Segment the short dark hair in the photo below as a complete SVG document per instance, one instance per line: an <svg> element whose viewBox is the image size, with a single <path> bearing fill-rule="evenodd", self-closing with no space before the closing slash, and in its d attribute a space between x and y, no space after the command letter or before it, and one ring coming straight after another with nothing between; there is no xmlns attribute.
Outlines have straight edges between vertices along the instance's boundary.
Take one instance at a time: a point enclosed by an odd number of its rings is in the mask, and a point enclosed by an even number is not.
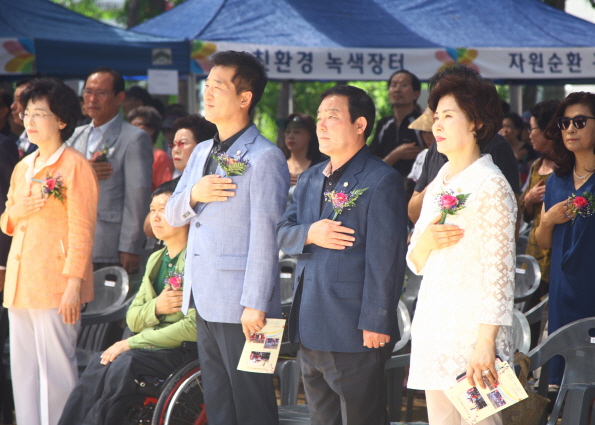
<svg viewBox="0 0 595 425"><path fill-rule="evenodd" d="M131 110L128 114L127 118L129 122L132 122L135 118L140 117L145 121L145 125L149 128L155 130L153 137L153 144L156 140L158 135L161 128L162 121L161 116L157 110L151 106L141 106Z"/></svg>
<svg viewBox="0 0 595 425"><path fill-rule="evenodd" d="M192 114L179 118L172 124L175 131L182 129L187 129L191 131L197 144L207 140L212 139L217 132L217 128L215 124L211 123L202 116L198 114Z"/></svg>
<svg viewBox="0 0 595 425"><path fill-rule="evenodd" d="M571 151L567 149L564 143L561 130L557 127L557 119L564 116L566 109L570 106L579 104L589 108L591 116L595 116L595 94L588 92L573 92L568 95L560 104L546 128L544 132L545 137L553 141L551 155L556 165L554 171L558 177L562 177L571 173L575 165L575 156Z"/></svg>
<svg viewBox="0 0 595 425"><path fill-rule="evenodd" d="M155 189L152 193L151 197L152 199L160 195L164 194L168 194L170 195L174 193L179 179L175 179L163 183Z"/></svg>
<svg viewBox="0 0 595 425"><path fill-rule="evenodd" d="M489 81L475 75L466 73L460 75L456 73L450 73L440 79L435 83L428 100L429 108L435 113L439 100L446 95L452 95L456 102L468 119L475 123L475 139L482 150L496 134L502 126L503 116L501 102L494 84Z"/></svg>
<svg viewBox="0 0 595 425"><path fill-rule="evenodd" d="M139 86L131 86L126 92L126 97L134 98L142 101L145 106L150 106L152 98L151 97L147 90Z"/></svg>
<svg viewBox="0 0 595 425"><path fill-rule="evenodd" d="M107 67L98 67L93 70L87 77L87 78L92 75L96 73L106 73L111 75L113 79L113 90L116 95L121 92L125 91L125 83L123 78L121 74L115 70L111 68ZM85 82L86 85L86 79Z"/></svg>
<svg viewBox="0 0 595 425"><path fill-rule="evenodd" d="M551 120L560 104L559 100L552 99L540 102L534 105L530 110L531 115L535 120L539 129L544 130L547 126Z"/></svg>
<svg viewBox="0 0 595 425"><path fill-rule="evenodd" d="M390 87L391 82L393 77L401 73L405 74L409 76L411 80L411 84L414 91L421 91L421 83L418 77L414 74L407 70L401 69L403 70L398 70L396 71L392 74L391 75L387 81L387 87Z"/></svg>
<svg viewBox="0 0 595 425"><path fill-rule="evenodd" d="M306 157L311 160L320 156L319 144L316 131L316 124L314 119L310 115L297 113L291 113L286 119L283 128L285 131L290 124L298 125L306 129L310 134L310 138ZM291 154L285 143L284 138L283 141L279 146L288 159L291 155Z"/></svg>
<svg viewBox="0 0 595 425"><path fill-rule="evenodd" d="M474 69L466 65L459 63L455 63L447 65L443 67L432 76L428 82L428 88L429 92L433 91L436 86L441 79L446 77L450 75L455 75L466 79L479 81L483 80L482 76Z"/></svg>
<svg viewBox="0 0 595 425"><path fill-rule="evenodd" d="M348 98L348 107L352 124L358 117L364 117L366 120L366 127L364 133L365 140L369 137L372 132L374 126L375 112L375 106L370 96L363 89L348 85L338 85L324 91L320 96L319 101L322 102L326 97L334 95L337 96L344 96Z"/></svg>
<svg viewBox="0 0 595 425"><path fill-rule="evenodd" d="M268 81L267 73L264 64L257 58L253 55L247 52L229 51L219 52L212 56L211 61L212 66L218 66L234 68L235 72L232 81L236 88L236 93L239 94L248 91L252 93L252 98L248 113L251 113L260 100Z"/></svg>
<svg viewBox="0 0 595 425"><path fill-rule="evenodd" d="M47 101L51 112L59 118L66 126L60 130L61 138L63 143L71 137L76 127L81 114L81 109L78 97L72 89L60 80L55 78L44 77L30 81L28 86L19 97L19 101L25 109L29 101L37 101L43 99Z"/></svg>
<svg viewBox="0 0 595 425"><path fill-rule="evenodd" d="M521 139L520 138L520 134L524 126L524 122L522 118L518 113L514 112L509 112L504 114L503 119L510 119L517 130L517 138Z"/></svg>
<svg viewBox="0 0 595 425"><path fill-rule="evenodd" d="M37 78L38 77L26 77L16 82L15 85L16 88L20 87L24 85L28 85L29 84Z"/></svg>

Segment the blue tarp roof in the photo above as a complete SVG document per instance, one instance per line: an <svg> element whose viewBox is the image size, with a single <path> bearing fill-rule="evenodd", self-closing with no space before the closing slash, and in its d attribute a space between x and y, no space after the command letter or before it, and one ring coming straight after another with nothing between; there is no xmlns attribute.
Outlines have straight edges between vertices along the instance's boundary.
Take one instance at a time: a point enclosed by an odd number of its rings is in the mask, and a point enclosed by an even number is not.
<svg viewBox="0 0 595 425"><path fill-rule="evenodd" d="M406 47L411 48L464 46L469 47L563 47L595 46L595 25L553 8L537 0L300 0L188 0L173 9L138 26L133 30L154 35L164 35L180 38L285 46L334 47Z"/></svg>
<svg viewBox="0 0 595 425"><path fill-rule="evenodd" d="M0 0L0 38L13 38L30 39L34 40L37 72L63 76L85 76L93 69L99 66L110 66L125 75L145 75L148 68L159 68L176 69L184 73L189 70L189 42L164 37L141 34L104 24L71 11L48 0ZM173 62L169 65L152 65L153 48L171 48Z"/></svg>

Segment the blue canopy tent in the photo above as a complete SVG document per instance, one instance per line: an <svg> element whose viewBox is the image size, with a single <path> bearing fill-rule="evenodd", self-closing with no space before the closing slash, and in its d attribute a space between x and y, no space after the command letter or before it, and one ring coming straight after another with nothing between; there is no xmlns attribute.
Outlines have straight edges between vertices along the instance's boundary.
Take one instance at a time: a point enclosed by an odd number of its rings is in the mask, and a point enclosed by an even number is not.
<svg viewBox="0 0 595 425"><path fill-rule="evenodd" d="M148 68L157 69L175 69L184 74L189 72L189 43L183 40L137 33L110 26L78 14L48 0L28 0L24 1L0 0L0 75L7 76L38 72L63 77L84 77L93 69L99 66L109 66L128 76L146 75Z"/></svg>
<svg viewBox="0 0 595 425"><path fill-rule="evenodd" d="M499 0L495 1L459 0L429 1L425 0L188 0L173 9L134 28L139 33L197 40L192 54L200 70L207 71L201 63L212 52L229 48L242 48L258 55L268 64L270 77L280 79L383 79L400 66L411 70L426 79L445 63L457 61L475 65L486 77L511 81L540 80L595 80L593 57L595 50L595 25L548 6L538 0ZM358 54L363 54L363 61L357 61ZM311 65L303 69L305 61Z"/></svg>

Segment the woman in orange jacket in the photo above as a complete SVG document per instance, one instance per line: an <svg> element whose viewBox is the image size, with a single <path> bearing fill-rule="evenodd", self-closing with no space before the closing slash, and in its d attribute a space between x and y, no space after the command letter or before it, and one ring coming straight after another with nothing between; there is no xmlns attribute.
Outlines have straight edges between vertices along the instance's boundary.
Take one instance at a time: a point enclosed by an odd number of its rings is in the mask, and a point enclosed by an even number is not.
<svg viewBox="0 0 595 425"><path fill-rule="evenodd" d="M22 160L16 167L12 175L5 211L0 218L2 232L14 236L8 259L4 291L4 307L8 308L10 321L10 346L12 379L17 422L30 425L52 425L58 422L63 407L77 379L77 368L75 352L81 305L93 299L93 280L91 256L97 214L98 186L96 176L85 157L63 143L73 134L80 111L78 99L74 91L59 80L43 78L33 81L20 97L24 110L22 116L29 140L39 146L38 150Z"/></svg>

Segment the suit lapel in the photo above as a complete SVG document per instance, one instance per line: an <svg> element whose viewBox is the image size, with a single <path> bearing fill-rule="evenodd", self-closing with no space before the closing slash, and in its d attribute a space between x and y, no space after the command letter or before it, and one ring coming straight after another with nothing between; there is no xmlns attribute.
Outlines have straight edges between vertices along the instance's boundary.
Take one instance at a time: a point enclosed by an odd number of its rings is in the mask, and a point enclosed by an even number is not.
<svg viewBox="0 0 595 425"><path fill-rule="evenodd" d="M319 172L312 176L310 180L309 191L310 202L309 202L313 217L313 221L318 221L321 216L321 196L323 196L324 184L325 177L323 173ZM326 207L326 201L325 204Z"/></svg>
<svg viewBox="0 0 595 425"><path fill-rule="evenodd" d="M258 130L254 124L252 124L229 148L227 152L228 156L232 156L234 157L239 155L242 160L249 150L251 144L255 142L256 138L259 134ZM220 167L218 167L218 171L222 171Z"/></svg>
<svg viewBox="0 0 595 425"><path fill-rule="evenodd" d="M114 146L119 137L119 136L123 122L123 119L119 113L116 119L106 130L103 136L102 145L102 149L108 149L108 150ZM88 142L88 136L87 139Z"/></svg>
<svg viewBox="0 0 595 425"><path fill-rule="evenodd" d="M211 151L214 141L212 139L210 140L199 143L204 146L203 149L197 153L196 167L197 177L200 176L198 179L204 175L204 171L205 165Z"/></svg>
<svg viewBox="0 0 595 425"><path fill-rule="evenodd" d="M353 160L348 166L341 177L335 188L335 192L341 192L348 193L358 188L359 180L358 175L362 172L367 161L371 155L367 146L364 146L356 155ZM324 208L320 217L322 219L331 218L333 211L331 202L325 201ZM340 221L340 214L336 220Z"/></svg>
<svg viewBox="0 0 595 425"><path fill-rule="evenodd" d="M89 133L90 135L91 126L92 125L88 124L77 135L73 137L71 141L67 144L80 152L87 158L88 152L87 152Z"/></svg>

